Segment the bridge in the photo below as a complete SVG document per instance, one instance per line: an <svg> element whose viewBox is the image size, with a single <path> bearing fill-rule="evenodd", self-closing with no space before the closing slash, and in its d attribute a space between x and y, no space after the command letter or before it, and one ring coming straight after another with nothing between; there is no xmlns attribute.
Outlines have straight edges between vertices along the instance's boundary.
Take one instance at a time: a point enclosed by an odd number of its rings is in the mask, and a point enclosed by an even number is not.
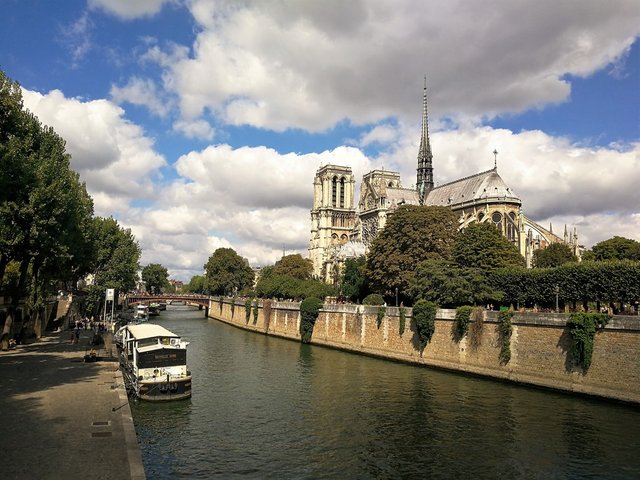
<svg viewBox="0 0 640 480"><path fill-rule="evenodd" d="M209 303L210 297L202 294L182 294L174 293L156 294L141 293L137 294L127 294L125 298L125 307L132 306L139 304L162 303L161 302L169 303L178 302L188 305L197 306L200 310L205 309L205 316L208 316Z"/></svg>

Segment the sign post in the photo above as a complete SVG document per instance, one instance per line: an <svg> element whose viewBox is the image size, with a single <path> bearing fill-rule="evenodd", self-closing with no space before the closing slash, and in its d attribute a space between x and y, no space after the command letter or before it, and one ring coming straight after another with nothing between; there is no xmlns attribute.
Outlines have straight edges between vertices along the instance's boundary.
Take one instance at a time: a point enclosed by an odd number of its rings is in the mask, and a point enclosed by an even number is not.
<svg viewBox="0 0 640 480"><path fill-rule="evenodd" d="M106 293L104 309L104 314L103 319L106 323L106 314L107 302L110 301L112 302L111 309L111 321L113 321L114 303L114 299L115 291L112 287L111 289L106 289Z"/></svg>

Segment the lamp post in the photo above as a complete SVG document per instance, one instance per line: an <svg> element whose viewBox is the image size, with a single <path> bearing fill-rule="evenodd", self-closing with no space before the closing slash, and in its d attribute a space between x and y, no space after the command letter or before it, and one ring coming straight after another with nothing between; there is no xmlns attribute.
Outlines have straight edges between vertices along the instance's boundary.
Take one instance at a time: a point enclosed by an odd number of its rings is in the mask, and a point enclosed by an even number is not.
<svg viewBox="0 0 640 480"><path fill-rule="evenodd" d="M559 287L560 286L556 285L554 291L555 289L555 309L556 313L559 313Z"/></svg>
<svg viewBox="0 0 640 480"><path fill-rule="evenodd" d="M395 290L395 295L396 299L395 306L398 307L398 287L396 287Z"/></svg>

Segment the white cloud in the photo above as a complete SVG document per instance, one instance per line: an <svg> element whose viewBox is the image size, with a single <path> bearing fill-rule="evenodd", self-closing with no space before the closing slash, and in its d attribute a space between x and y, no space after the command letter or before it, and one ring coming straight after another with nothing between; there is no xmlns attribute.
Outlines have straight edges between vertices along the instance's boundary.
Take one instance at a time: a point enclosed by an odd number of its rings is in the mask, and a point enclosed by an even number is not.
<svg viewBox="0 0 640 480"><path fill-rule="evenodd" d="M119 104L125 102L135 105L144 106L157 116L164 117L168 114L171 105L162 96L153 80L134 76L130 78L127 84L122 87L112 85L110 92L113 101Z"/></svg>
<svg viewBox="0 0 640 480"><path fill-rule="evenodd" d="M207 121L201 119L197 120L193 120L189 121L185 120L178 120L173 125L173 130L184 134L187 138L207 140L212 140L214 136L214 130Z"/></svg>
<svg viewBox="0 0 640 480"><path fill-rule="evenodd" d="M277 131L294 128L323 132L345 118L357 124L374 123L396 114L405 120L420 116L415 93L420 91L423 74L427 71L433 116L451 115L460 122L567 100L571 87L564 75L586 76L616 60L627 50L640 30L640 6L635 0L620 0L607 5L595 0L569 3L545 2L425 2L418 0L391 3L383 0L342 2L254 1L227 1L191 0L187 5L201 29L189 55L183 50L177 59L173 51L163 55L155 45L144 58L157 60L165 69L165 85L177 94L183 117L195 120L208 110L228 125L246 124ZM174 62L167 62L165 56L174 56Z"/></svg>
<svg viewBox="0 0 640 480"><path fill-rule="evenodd" d="M166 164L165 159L153 149L153 141L145 136L142 128L124 119L124 111L116 105L106 100L83 101L75 98L67 98L58 89L44 94L23 89L24 106L37 115L44 124L52 126L60 136L66 140L66 146L71 156L71 166L81 175L81 180L86 181L88 191L93 196L97 214L105 216L121 211L134 199L153 199L155 188L152 182L158 170Z"/></svg>
<svg viewBox="0 0 640 480"><path fill-rule="evenodd" d="M125 20L130 20L141 17L148 17L156 15L163 7L166 4L176 3L176 0L89 0L88 4L91 9L99 9Z"/></svg>

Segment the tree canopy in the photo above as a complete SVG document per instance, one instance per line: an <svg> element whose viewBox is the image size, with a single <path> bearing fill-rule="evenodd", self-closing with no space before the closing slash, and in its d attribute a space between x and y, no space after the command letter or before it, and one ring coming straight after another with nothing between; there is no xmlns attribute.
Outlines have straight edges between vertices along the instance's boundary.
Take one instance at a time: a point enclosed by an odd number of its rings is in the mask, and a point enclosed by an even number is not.
<svg viewBox="0 0 640 480"><path fill-rule="evenodd" d="M367 279L365 278L364 271L366 264L366 258L362 256L355 258L347 258L345 261L345 265L340 284L342 294L348 301L357 302L365 298L369 294L369 289Z"/></svg>
<svg viewBox="0 0 640 480"><path fill-rule="evenodd" d="M192 293L198 293L203 294L206 292L205 281L205 276L201 275L194 275L189 282L185 287L185 291Z"/></svg>
<svg viewBox="0 0 640 480"><path fill-rule="evenodd" d="M505 238L492 223L474 223L467 226L456 238L453 250L453 258L460 267L488 269L510 266L525 266L525 261L515 245Z"/></svg>
<svg viewBox="0 0 640 480"><path fill-rule="evenodd" d="M577 257L573 253L570 247L563 243L554 243L543 249L539 249L533 252L533 266L536 268L545 268L556 267L571 262L577 261Z"/></svg>
<svg viewBox="0 0 640 480"><path fill-rule="evenodd" d="M271 273L275 275L283 275L288 276L302 280L310 279L312 277L313 269L313 264L311 260L304 258L299 254L289 254L291 255L286 255L276 262Z"/></svg>
<svg viewBox="0 0 640 480"><path fill-rule="evenodd" d="M373 241L367 259L365 274L373 290L388 295L393 294L396 287L403 294L409 285L409 277L417 264L424 260L431 258L449 259L457 236L457 217L448 207L402 205L387 218L386 226Z"/></svg>
<svg viewBox="0 0 640 480"><path fill-rule="evenodd" d="M168 279L169 275L167 268L158 263L153 263L146 266L142 269L141 276L146 288L147 292L154 293L162 293L167 291L171 285Z"/></svg>
<svg viewBox="0 0 640 480"><path fill-rule="evenodd" d="M246 260L241 257L231 248L217 248L209 258L206 264L204 265L206 281L206 288L210 294L217 295L225 295L230 296L237 292L252 288L254 279L254 275L253 271Z"/></svg>
<svg viewBox="0 0 640 480"><path fill-rule="evenodd" d="M600 242L594 245L589 255L585 255L585 259L590 259L598 261L613 260L627 260L640 261L640 242L622 237L618 236L614 236L613 238Z"/></svg>

